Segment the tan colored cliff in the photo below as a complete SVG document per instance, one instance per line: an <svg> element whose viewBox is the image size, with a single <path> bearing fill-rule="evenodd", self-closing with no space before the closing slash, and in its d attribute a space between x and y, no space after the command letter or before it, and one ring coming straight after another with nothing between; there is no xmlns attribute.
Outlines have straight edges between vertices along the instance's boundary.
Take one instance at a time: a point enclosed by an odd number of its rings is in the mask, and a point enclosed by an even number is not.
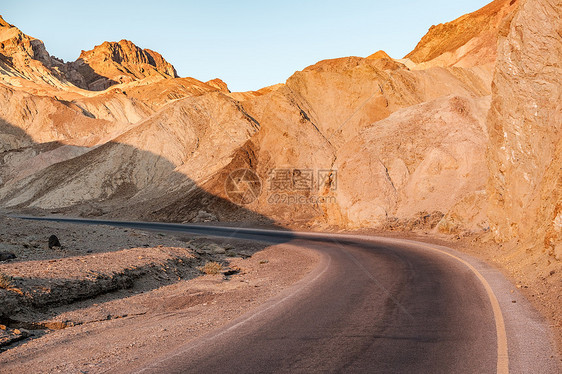
<svg viewBox="0 0 562 374"><path fill-rule="evenodd" d="M490 138L488 157L490 173L489 188L491 207L489 213L495 237L500 240L518 239L524 247L542 249L562 260L562 27L562 3L557 0L535 0L524 2L516 16L502 26L498 52L499 56L494 78L492 107L489 116L489 130Z"/></svg>

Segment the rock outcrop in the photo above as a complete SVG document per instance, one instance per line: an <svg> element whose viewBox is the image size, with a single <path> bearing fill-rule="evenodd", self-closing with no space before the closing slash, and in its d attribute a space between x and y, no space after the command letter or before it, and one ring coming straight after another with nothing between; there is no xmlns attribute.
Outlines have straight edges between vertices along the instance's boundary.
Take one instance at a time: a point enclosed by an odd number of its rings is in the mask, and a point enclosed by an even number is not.
<svg viewBox="0 0 562 374"><path fill-rule="evenodd" d="M50 56L46 50L42 41L31 37L23 33L16 27L8 23L0 16L0 82L4 82L12 85L21 86L21 80L26 80L40 84L46 84L57 87L64 87L70 85L66 80L63 73L59 70L65 65L62 61Z"/></svg>
<svg viewBox="0 0 562 374"><path fill-rule="evenodd" d="M487 226L485 215L454 208L470 196L474 199L473 205L485 202L485 191L487 176L485 157L487 138L485 119L489 106L489 97L476 98L455 96L447 96L397 111L387 118L372 125L346 144L339 153L335 168L338 172L339 183L336 194L341 215L346 220L346 226L355 228L379 226L394 218L404 219L412 217L423 211L457 212L442 223L479 231ZM340 224L332 220L331 224Z"/></svg>
<svg viewBox="0 0 562 374"><path fill-rule="evenodd" d="M421 40L414 50L405 57L417 64L422 63L426 66L450 66L467 67L494 63L496 58L496 48L499 29L504 19L513 15L520 0L496 0L481 9L450 22L431 27L428 32Z"/></svg>
<svg viewBox="0 0 562 374"><path fill-rule="evenodd" d="M499 56L494 78L492 107L489 116L489 130L490 140L488 154L490 177L488 188L491 202L489 214L494 235L499 240L519 239L524 247L543 249L562 260L562 33L562 3L558 0L535 0L522 3L519 12L502 26L498 52Z"/></svg>
<svg viewBox="0 0 562 374"><path fill-rule="evenodd" d="M227 84L225 82L218 78L216 78L206 82L207 85L214 87L225 93L229 93L231 92L228 88Z"/></svg>
<svg viewBox="0 0 562 374"><path fill-rule="evenodd" d="M89 90L100 91L119 83L125 83L153 76L158 76L166 78L178 78L175 68L158 53L148 49L142 49L126 39L118 42L105 42L89 51L82 51L78 59L67 66L67 77L77 86Z"/></svg>
<svg viewBox="0 0 562 374"><path fill-rule="evenodd" d="M169 79L178 77L175 68L158 53L148 49L142 49L126 39L118 42L106 42L88 51L83 51L76 61L67 63L48 54L42 41L26 35L16 27L8 23L0 15L0 82L13 86L31 88L36 91L44 86L65 89L76 87L92 91L102 91L116 84L137 81L150 77L164 78Z"/></svg>
<svg viewBox="0 0 562 374"><path fill-rule="evenodd" d="M337 148L357 135L363 129L387 117L392 113L400 109L452 94L467 96L485 96L490 94L491 77L486 71L479 68L462 69L437 67L423 70L411 70L398 61L383 56L379 58L367 58L351 57L322 61L301 71L296 73L287 80L286 86L290 90L294 100L326 138Z"/></svg>

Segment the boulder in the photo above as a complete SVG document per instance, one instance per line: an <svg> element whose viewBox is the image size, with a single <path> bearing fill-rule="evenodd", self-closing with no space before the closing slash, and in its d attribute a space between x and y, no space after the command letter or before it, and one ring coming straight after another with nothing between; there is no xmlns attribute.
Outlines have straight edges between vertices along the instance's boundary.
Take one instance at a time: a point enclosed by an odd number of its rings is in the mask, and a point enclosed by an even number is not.
<svg viewBox="0 0 562 374"><path fill-rule="evenodd" d="M53 249L55 247L62 247L59 240L56 235L50 235L48 243L49 249Z"/></svg>
<svg viewBox="0 0 562 374"><path fill-rule="evenodd" d="M17 257L14 253L10 252L6 252L2 251L1 253L0 251L0 261L4 261L14 259Z"/></svg>

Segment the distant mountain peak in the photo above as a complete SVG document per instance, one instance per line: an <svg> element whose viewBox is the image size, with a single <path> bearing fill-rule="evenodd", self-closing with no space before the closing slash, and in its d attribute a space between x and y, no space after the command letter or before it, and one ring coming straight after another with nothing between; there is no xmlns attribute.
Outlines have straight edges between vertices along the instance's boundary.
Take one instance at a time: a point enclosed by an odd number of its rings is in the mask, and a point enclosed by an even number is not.
<svg viewBox="0 0 562 374"><path fill-rule="evenodd" d="M466 67L494 63L496 59L496 46L501 24L504 19L514 13L519 4L520 0L496 0L476 11L462 16L450 22L432 26L419 42L415 49L405 57L417 64L426 63L433 65Z"/></svg>
<svg viewBox="0 0 562 374"><path fill-rule="evenodd" d="M375 53L367 57L367 59L382 59L380 58L392 59L385 51L381 50L380 50Z"/></svg>
<svg viewBox="0 0 562 374"><path fill-rule="evenodd" d="M65 63L61 60L50 56L46 50L43 42L25 34L16 27L7 22L0 15L0 78L6 82L13 82L18 79L20 83L8 83L20 86L22 80L30 81L34 84L46 85L61 87L74 85L84 89L96 91L104 90L115 84L124 83L140 80L149 77L160 77L165 79L178 77L175 68L158 53L149 49L142 49L129 40L122 39L118 42L104 42L90 50L81 52L80 56L76 61Z"/></svg>
<svg viewBox="0 0 562 374"><path fill-rule="evenodd" d="M14 26L10 24L5 21L1 15L0 16L0 27L12 27Z"/></svg>
<svg viewBox="0 0 562 374"><path fill-rule="evenodd" d="M161 76L164 78L177 78L178 76L174 67L169 63L158 53L149 49L142 49L129 40L124 39L117 42L104 42L87 51L82 51L77 61L70 64L80 73L81 79L78 77L74 80L76 85L92 90L102 90L116 83L124 83L142 79L151 76Z"/></svg>
<svg viewBox="0 0 562 374"><path fill-rule="evenodd" d="M225 82L219 78L215 78L206 82L205 83L210 86L218 89L221 91L228 93L230 93L231 92Z"/></svg>

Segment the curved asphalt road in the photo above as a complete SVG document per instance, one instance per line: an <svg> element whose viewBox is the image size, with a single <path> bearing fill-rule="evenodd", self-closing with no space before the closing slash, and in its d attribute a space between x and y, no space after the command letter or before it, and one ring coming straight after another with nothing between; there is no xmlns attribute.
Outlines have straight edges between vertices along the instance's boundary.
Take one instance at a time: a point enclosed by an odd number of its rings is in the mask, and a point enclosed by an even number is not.
<svg viewBox="0 0 562 374"><path fill-rule="evenodd" d="M257 309L249 312L229 325L190 342L147 366L131 369L136 373L388 373L560 373L560 361L552 347L549 331L544 322L517 291L498 272L471 258L447 248L404 240L358 236L171 224L63 219L55 218L51 220L124 226L151 230L180 232L258 240L270 243L287 242L316 250L322 254L322 260L316 269L304 279Z"/></svg>

